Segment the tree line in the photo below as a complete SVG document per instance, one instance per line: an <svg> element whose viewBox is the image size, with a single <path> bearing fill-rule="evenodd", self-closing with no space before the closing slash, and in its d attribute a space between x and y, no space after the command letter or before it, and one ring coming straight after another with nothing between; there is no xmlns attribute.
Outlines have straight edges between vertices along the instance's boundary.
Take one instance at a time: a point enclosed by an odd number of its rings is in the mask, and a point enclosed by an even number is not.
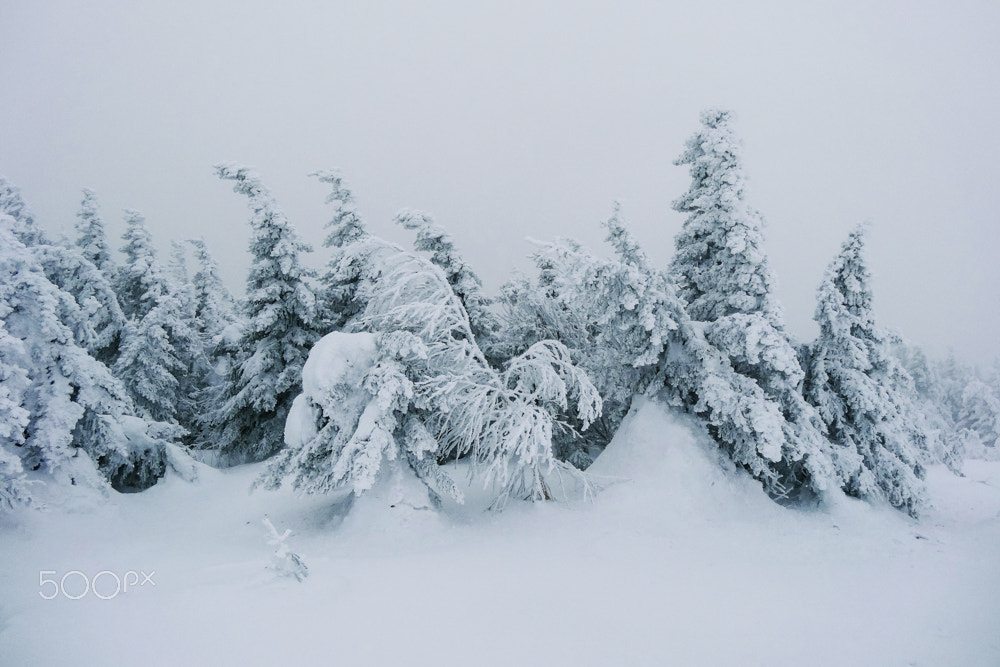
<svg viewBox="0 0 1000 667"><path fill-rule="evenodd" d="M404 469L423 482L431 499L462 496L444 465L465 457L495 490L497 508L510 498L549 499L554 475L571 474L586 482L585 470L611 439L638 395L651 396L697 417L721 451L781 503L810 503L840 492L918 514L927 501L923 481L927 466L943 462L960 475L963 457L993 457L1000 434L1000 366L986 373L950 358L936 363L880 328L874 320L864 225L853 230L829 265L817 292L818 338L805 344L793 340L786 328L764 246L761 215L749 205L740 145L730 112L710 110L676 162L690 170L691 186L672 205L686 217L668 267L655 267L631 234L617 205L605 225L611 257L603 257L569 239L537 245L532 276L515 276L490 296L447 232L426 213L404 209L394 221L416 234L411 251L369 233L343 175L333 170L312 175L329 188L328 264L322 273L306 268L301 259L309 251L254 170L228 162L215 171L249 202L251 263L243 299L232 298L203 240L175 242L169 260L161 262L141 213L126 210L121 259L114 259L95 193L85 189L72 240L53 240L39 227L16 187L0 177L0 507L31 502L33 480L136 491L151 487L179 457L192 454L219 466L269 460L259 484L275 487L287 482L308 493L345 489L359 495L371 487L387 464Z"/></svg>

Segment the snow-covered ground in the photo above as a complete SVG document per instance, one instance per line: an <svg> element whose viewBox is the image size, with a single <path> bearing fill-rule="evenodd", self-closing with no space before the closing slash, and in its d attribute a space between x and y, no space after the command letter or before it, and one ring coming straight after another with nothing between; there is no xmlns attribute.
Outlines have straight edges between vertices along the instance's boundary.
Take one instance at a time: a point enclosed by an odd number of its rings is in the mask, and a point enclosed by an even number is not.
<svg viewBox="0 0 1000 667"><path fill-rule="evenodd" d="M754 482L726 468L686 421L653 402L633 413L591 471L605 488L591 500L582 500L569 479L565 502L508 505L503 514L483 511L489 496L471 488L465 506L446 505L441 512L405 505L388 479L346 512L331 499L249 489L261 465L221 471L198 465L194 482L173 473L147 492L101 500L82 494L49 498L47 512L21 511L0 519L0 665L914 665L1000 665L1000 463L967 462L963 479L933 468L928 480L933 506L918 523L894 511L846 499L815 510L786 510L767 499ZM309 576L301 583L267 569L272 551L262 519L267 516L309 566ZM151 575L152 581L115 596L115 577L130 571ZM96 589L76 600L87 580L101 572ZM72 571L53 600L55 583Z"/></svg>

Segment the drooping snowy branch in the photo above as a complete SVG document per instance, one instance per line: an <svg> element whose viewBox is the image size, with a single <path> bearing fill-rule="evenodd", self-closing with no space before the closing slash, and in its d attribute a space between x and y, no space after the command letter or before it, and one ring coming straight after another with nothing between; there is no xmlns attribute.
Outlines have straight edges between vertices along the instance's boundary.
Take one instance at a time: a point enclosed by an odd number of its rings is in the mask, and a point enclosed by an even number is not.
<svg viewBox="0 0 1000 667"><path fill-rule="evenodd" d="M351 357L346 352L326 353L325 349L363 348L350 381L336 381L331 389L307 391L297 400L288 424L314 424L291 431L289 447L273 465L267 481L273 485L290 474L301 488L317 490L349 485L357 493L371 487L382 461L406 458L417 475L437 493L451 489L428 462L446 456L469 456L499 489L498 505L512 495L540 499L548 496L545 476L561 465L552 455L552 434L558 419L572 405L585 426L600 410L600 396L585 375L572 365L564 346L551 340L513 360L502 374L493 369L476 343L467 312L441 269L431 262L360 230L339 252L329 274L333 283L352 285L344 295L353 315L345 324L343 333L329 334L312 354L338 359ZM340 385L364 388L352 400ZM335 200L342 201L339 181L333 181ZM342 378L342 371L327 370L327 377Z"/></svg>

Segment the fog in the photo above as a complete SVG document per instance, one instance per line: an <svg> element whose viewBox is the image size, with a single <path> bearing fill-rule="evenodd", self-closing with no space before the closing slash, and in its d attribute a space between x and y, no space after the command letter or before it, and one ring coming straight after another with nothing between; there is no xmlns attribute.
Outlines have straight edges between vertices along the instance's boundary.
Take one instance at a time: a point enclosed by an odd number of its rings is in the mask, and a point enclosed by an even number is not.
<svg viewBox="0 0 1000 667"><path fill-rule="evenodd" d="M666 264L684 218L669 206L689 185L686 169L672 164L705 108L719 106L736 110L753 202L767 221L767 247L791 332L802 339L812 338L815 288L851 227L872 220L869 250L878 320L939 356L949 348L979 363L1000 355L1000 194L996 156L1000 153L1000 4L896 2L701 2L683 9L677 3L529 2L199 2L145 3L6 0L0 7L0 172L18 185L45 229L70 233L83 186L97 190L113 244L118 247L123 207L142 211L162 248L172 239L203 235L236 290L247 264L246 204L212 173L212 164L231 159L256 166L300 232L318 251L312 263L323 264L324 187L306 174L318 169L342 167L374 232L404 243L410 238L390 222L402 206L426 210L451 231L472 264L494 290L533 249L525 238L573 237L596 249L602 245L601 222L620 199L626 219L655 261Z"/></svg>

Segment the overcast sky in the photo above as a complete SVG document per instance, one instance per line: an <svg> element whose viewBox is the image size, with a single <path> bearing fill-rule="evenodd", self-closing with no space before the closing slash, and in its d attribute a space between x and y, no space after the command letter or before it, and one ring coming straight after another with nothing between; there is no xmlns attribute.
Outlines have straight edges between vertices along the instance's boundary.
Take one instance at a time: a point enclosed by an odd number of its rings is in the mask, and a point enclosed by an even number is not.
<svg viewBox="0 0 1000 667"><path fill-rule="evenodd" d="M950 346L966 358L985 362L1000 354L1000 2L783 2L256 2L252 0L145 2L1 0L0 16L0 172L19 186L44 228L54 232L71 227L84 185L97 190L114 244L120 245L122 208L142 210L161 246L171 238L204 236L233 286L242 285L247 242L246 203L213 175L212 164L230 159L256 166L303 236L322 253L325 188L305 175L317 169L342 167L374 232L408 243L407 232L391 228L391 216L403 206L426 210L451 231L469 259L493 289L532 251L524 237L571 236L597 249L614 199L653 258L665 265L683 220L669 205L689 184L686 168L672 165L704 108L722 106L737 111L752 201L767 221L767 246L790 328L800 339L812 338L815 288L852 226L871 219L869 252L879 322L940 355Z"/></svg>

